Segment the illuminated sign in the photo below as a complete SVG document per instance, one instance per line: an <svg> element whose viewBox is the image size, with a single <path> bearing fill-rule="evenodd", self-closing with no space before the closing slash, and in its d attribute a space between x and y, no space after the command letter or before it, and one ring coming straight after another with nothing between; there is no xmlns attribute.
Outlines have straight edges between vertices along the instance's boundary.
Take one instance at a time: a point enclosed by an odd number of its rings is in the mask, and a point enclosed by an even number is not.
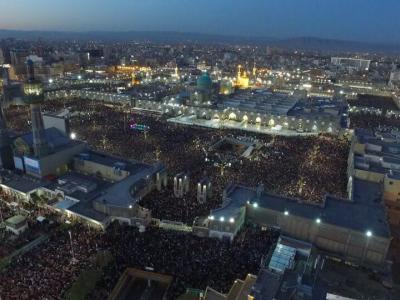
<svg viewBox="0 0 400 300"><path fill-rule="evenodd" d="M131 124L130 127L130 129L140 131L148 131L150 129L149 126L144 125L140 124Z"/></svg>
<svg viewBox="0 0 400 300"><path fill-rule="evenodd" d="M35 168L39 168L39 162L36 160L26 157L24 157L25 164L28 166Z"/></svg>
<svg viewBox="0 0 400 300"><path fill-rule="evenodd" d="M24 167L22 158L14 156L14 162L15 168L23 171L24 169Z"/></svg>
<svg viewBox="0 0 400 300"><path fill-rule="evenodd" d="M39 161L29 158L25 156L24 155L24 159L26 170L31 172L39 174L40 172L40 168Z"/></svg>

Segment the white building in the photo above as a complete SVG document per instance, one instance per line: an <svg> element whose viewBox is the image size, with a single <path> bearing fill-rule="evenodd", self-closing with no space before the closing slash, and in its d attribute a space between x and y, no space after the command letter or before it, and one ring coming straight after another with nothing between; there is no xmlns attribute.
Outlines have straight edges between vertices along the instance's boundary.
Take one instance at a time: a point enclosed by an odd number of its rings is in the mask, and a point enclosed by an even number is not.
<svg viewBox="0 0 400 300"><path fill-rule="evenodd" d="M337 66L339 66L359 71L368 71L370 66L371 61L370 60L362 59L350 58L336 57L332 57L331 60L331 64Z"/></svg>

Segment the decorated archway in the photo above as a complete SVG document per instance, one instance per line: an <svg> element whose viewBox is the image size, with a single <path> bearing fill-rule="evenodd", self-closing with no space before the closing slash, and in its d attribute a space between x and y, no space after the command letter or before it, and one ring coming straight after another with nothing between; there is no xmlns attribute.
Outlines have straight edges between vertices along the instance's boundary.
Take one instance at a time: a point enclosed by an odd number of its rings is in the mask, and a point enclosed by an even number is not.
<svg viewBox="0 0 400 300"><path fill-rule="evenodd" d="M275 126L275 122L274 119L270 119L268 123L268 125L272 127Z"/></svg>
<svg viewBox="0 0 400 300"><path fill-rule="evenodd" d="M236 120L237 117L235 113L231 112L233 113L230 113L228 118L230 119L228 120Z"/></svg>

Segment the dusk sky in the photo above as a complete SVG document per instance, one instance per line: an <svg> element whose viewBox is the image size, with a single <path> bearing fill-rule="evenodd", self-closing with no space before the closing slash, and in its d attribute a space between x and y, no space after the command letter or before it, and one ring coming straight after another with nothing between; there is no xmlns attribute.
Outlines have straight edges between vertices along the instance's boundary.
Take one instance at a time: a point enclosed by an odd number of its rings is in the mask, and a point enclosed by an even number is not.
<svg viewBox="0 0 400 300"><path fill-rule="evenodd" d="M394 0L206 0L0 0L0 29L51 30L64 30L79 31L96 30L119 31L133 30L142 31L152 30L159 31L173 31L277 37L285 38L292 37L308 36L363 41L400 43L400 0Z"/></svg>

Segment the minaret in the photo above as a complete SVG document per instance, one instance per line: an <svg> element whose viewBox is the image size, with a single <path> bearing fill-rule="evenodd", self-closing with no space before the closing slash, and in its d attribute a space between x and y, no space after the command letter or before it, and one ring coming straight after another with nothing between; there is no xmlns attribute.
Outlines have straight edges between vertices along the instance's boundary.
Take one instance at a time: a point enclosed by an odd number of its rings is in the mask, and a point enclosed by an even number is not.
<svg viewBox="0 0 400 300"><path fill-rule="evenodd" d="M25 94L25 101L30 104L32 124L33 145L34 151L34 155L38 158L42 157L48 154L48 143L46 139L44 125L42 116L41 111L41 103L43 100L43 90L41 82L35 79L34 70L34 64L32 60L27 60L27 72L28 80L25 84L24 88Z"/></svg>
<svg viewBox="0 0 400 300"><path fill-rule="evenodd" d="M11 140L9 136L7 128L3 111L2 107L2 103L0 103L0 167L11 170L14 169L14 165L13 154L11 146Z"/></svg>
<svg viewBox="0 0 400 300"><path fill-rule="evenodd" d="M239 82L241 77L241 73L242 75L241 70L242 66L240 65L238 65L237 80Z"/></svg>
<svg viewBox="0 0 400 300"><path fill-rule="evenodd" d="M31 59L28 59L27 62L27 77L29 82L33 82L35 79L34 63L33 62Z"/></svg>
<svg viewBox="0 0 400 300"><path fill-rule="evenodd" d="M44 156L49 153L48 152L48 143L45 134L45 132L43 120L41 112L41 107L40 103L34 103L30 105L31 110L32 124L33 144L34 152L35 156L39 158Z"/></svg>
<svg viewBox="0 0 400 300"><path fill-rule="evenodd" d="M3 86L7 86L9 83L9 72L8 68L4 67L3 70L3 75L2 73L3 81Z"/></svg>

